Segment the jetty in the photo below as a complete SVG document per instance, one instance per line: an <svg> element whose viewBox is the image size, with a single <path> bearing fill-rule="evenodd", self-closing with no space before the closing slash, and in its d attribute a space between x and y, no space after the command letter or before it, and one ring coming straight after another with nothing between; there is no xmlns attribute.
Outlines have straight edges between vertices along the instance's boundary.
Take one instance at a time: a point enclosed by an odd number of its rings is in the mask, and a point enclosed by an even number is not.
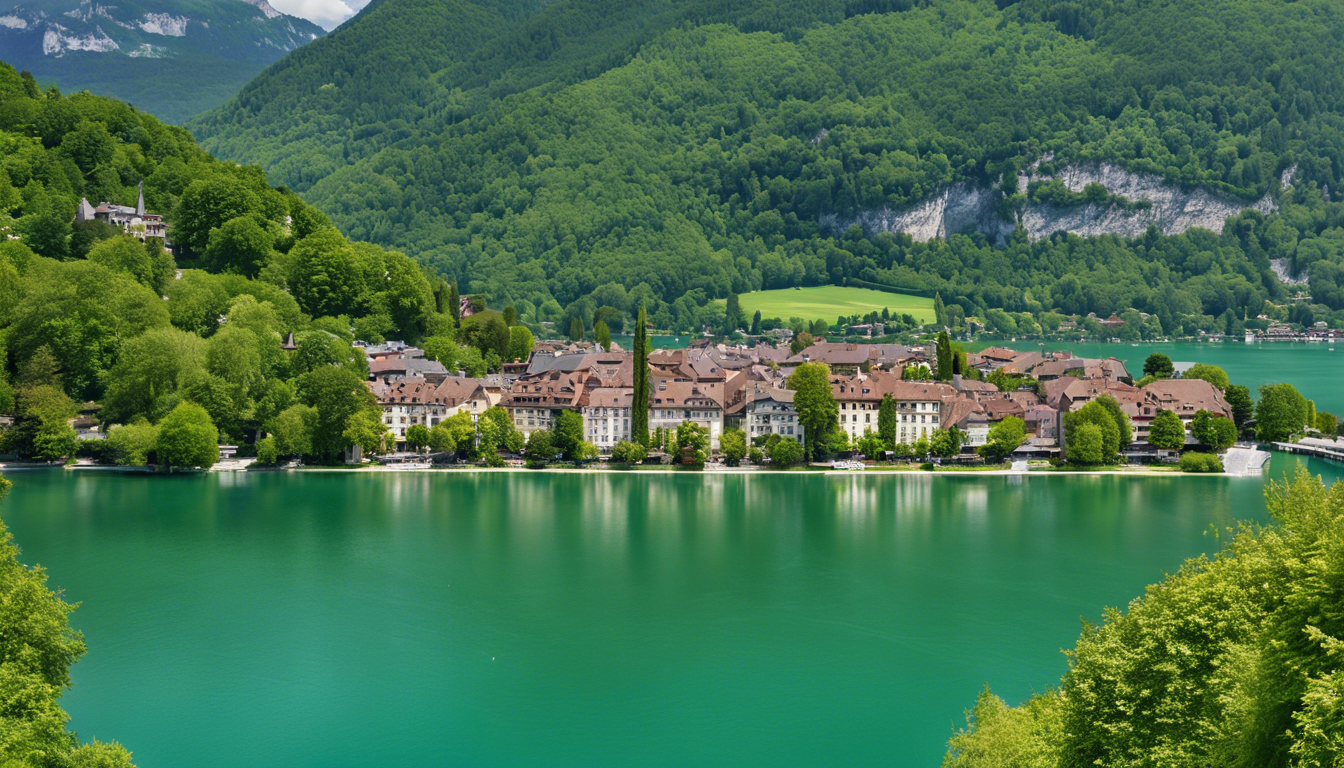
<svg viewBox="0 0 1344 768"><path fill-rule="evenodd" d="M1277 442L1273 444L1277 450L1302 455L1306 455L1333 461L1344 463L1344 440L1336 438L1330 439L1311 437L1304 437L1295 443L1287 443Z"/></svg>

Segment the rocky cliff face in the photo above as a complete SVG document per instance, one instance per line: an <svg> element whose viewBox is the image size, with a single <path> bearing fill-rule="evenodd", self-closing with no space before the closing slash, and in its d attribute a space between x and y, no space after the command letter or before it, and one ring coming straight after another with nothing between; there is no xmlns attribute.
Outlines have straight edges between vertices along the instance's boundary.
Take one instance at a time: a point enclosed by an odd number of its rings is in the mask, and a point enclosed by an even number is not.
<svg viewBox="0 0 1344 768"><path fill-rule="evenodd" d="M84 89L123 99L169 120L180 120L199 110L193 107L203 96L221 103L255 74L290 51L324 34L322 29L309 21L277 12L266 0L121 0L106 4L93 0L0 0L0 57L17 68L30 71L43 83L54 82L64 90Z"/></svg>
<svg viewBox="0 0 1344 768"><path fill-rule="evenodd" d="M108 54L110 58L129 56L147 48L164 57L183 56L203 49L240 60L271 60L324 34L319 27L302 19L281 14L263 0L216 0L204 3L175 0L138 0L105 5L88 0L7 4L0 0L0 50L4 50L6 61L28 62L38 57L57 58L79 51Z"/></svg>
<svg viewBox="0 0 1344 768"><path fill-rule="evenodd" d="M1127 237L1141 235L1151 224L1165 235L1179 234L1197 226L1221 233L1226 220L1250 208L1267 214L1278 207L1269 196L1251 204L1201 189L1185 190L1166 184L1160 177L1138 174L1108 163L1068 166L1055 175L1019 177L1019 188L1025 190L1030 180L1058 179L1073 192L1081 193L1089 184L1102 184L1110 194L1121 196L1134 203L1147 202L1147 207L1133 209L1111 204L1087 204L1074 206L1028 203L1020 221L1031 240L1043 239L1061 230L1084 236L1115 234ZM822 227L839 231L857 223L868 232L905 232L921 242L960 233L979 232L995 242L1002 242L1015 227L1001 218L996 211L1001 196L994 190L964 182L947 187L925 200L908 208L868 211L846 220L834 215L823 219Z"/></svg>

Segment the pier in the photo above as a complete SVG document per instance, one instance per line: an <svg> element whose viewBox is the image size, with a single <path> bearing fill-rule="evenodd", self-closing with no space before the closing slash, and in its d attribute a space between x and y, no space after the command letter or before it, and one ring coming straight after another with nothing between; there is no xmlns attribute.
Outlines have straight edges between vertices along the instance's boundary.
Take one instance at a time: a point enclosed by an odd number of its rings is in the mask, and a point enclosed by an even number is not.
<svg viewBox="0 0 1344 768"><path fill-rule="evenodd" d="M1272 445L1278 450L1295 454L1312 456L1338 462L1344 463L1344 440L1309 437L1305 437L1296 443L1287 443L1277 442Z"/></svg>

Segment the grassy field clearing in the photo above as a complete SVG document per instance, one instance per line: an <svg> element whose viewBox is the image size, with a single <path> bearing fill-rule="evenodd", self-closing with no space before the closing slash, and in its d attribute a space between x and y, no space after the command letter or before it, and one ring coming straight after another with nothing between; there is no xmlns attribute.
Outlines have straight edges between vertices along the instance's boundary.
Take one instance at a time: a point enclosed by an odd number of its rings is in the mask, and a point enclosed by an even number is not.
<svg viewBox="0 0 1344 768"><path fill-rule="evenodd" d="M818 286L760 291L740 295L741 310L749 318L758 309L765 318L777 317L786 320L793 316L809 320L823 319L833 323L837 317L888 309L896 315L908 313L921 322L933 321L933 299L856 287Z"/></svg>

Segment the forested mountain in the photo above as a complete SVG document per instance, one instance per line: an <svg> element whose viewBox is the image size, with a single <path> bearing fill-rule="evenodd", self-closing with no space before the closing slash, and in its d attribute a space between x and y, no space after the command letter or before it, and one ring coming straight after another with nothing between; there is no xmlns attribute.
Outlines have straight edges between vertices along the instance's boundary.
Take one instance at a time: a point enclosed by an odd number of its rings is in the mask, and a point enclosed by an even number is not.
<svg viewBox="0 0 1344 768"><path fill-rule="evenodd" d="M179 123L236 95L239 88L285 54L321 36L324 30L307 20L279 13L265 0L118 0L115 6L86 0L0 0L0 57L18 69L32 72L42 84L52 83L68 91L85 90L122 99L165 120Z"/></svg>
<svg viewBox="0 0 1344 768"><path fill-rule="evenodd" d="M442 0L385 0L329 37L288 57L220 109L190 124L206 146L224 156L262 163L355 237L396 246L500 303L517 303L528 320L588 318L595 304L647 305L660 326L690 329L713 314L710 299L756 288L852 281L939 292L975 315L989 308L1109 313L1131 307L1161 316L1164 333L1224 330L1292 298L1271 265L1310 279L1311 312L1323 318L1341 310L1340 204L1331 201L1344 167L1344 11L1332 0L1025 0L790 4L784 13L773 3L616 3L561 0L545 6L454 4L449 15ZM1249 206L1267 196L1281 214L1245 213L1220 232L1193 230L1171 236L1030 238L1010 228L1027 204L1105 210L1143 205L1100 190L1067 189L1047 179L1076 164L1107 162L1176 189L1200 189ZM827 228L823 221L852 221L865 212L913 205L959 181L987 191L1010 233L1000 242L969 236L921 244L904 235Z"/></svg>

